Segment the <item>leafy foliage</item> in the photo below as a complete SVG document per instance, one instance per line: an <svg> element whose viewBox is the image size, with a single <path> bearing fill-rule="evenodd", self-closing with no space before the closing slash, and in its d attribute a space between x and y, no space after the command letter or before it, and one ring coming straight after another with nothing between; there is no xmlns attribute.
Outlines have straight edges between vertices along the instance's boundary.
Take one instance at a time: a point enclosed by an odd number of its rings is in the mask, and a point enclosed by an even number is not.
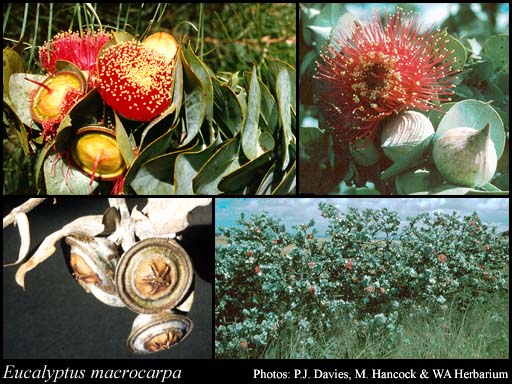
<svg viewBox="0 0 512 384"><path fill-rule="evenodd" d="M508 237L497 233L496 228L482 223L477 213L462 218L456 213L423 213L402 222L397 213L386 209L380 210L350 208L345 212L340 212L331 204L319 203L322 216L330 220L326 240L318 239L314 220L294 228L296 234L290 235L281 221L263 213L249 217L241 216L236 227L220 229L221 234L227 241L227 246L218 245L216 251L216 357L259 357L281 327L298 329L310 336L302 341L309 346L315 343L315 333L307 331L332 328L334 322L344 322L354 337L364 338L378 335L387 337L389 350L403 334L399 318L406 313L427 313L446 310L447 300L455 300L460 308L481 299L484 292L502 292L508 290L504 273L508 262Z"/></svg>
<svg viewBox="0 0 512 384"><path fill-rule="evenodd" d="M316 64L327 43L332 43L333 32L340 30L346 31L351 29L356 18L341 4L301 4L299 29L300 39L299 61L300 105L301 115L299 120L301 140L299 144L300 172L299 176L301 192L307 193L376 194L508 194L509 168L508 163L509 118L508 113L509 91L509 80L508 35L496 29L497 4L482 4L482 10L487 13L486 21L481 21L468 4L460 4L459 12L450 15L443 25L440 33L445 34L448 42L446 46L455 59L452 67L459 71L453 101L439 105L437 109L426 114L435 128L451 129L459 126L460 121L449 118L456 112L446 113L452 108L459 109L465 105L478 105L477 109L471 109L471 116L464 120L473 124L465 126L480 129L491 120L494 131L492 139L500 160L493 179L490 183L480 188L463 188L448 183L439 173L432 160L432 140L420 143L416 148L395 162L386 157L380 147L380 135L385 119L370 145L367 155L363 153L363 158L374 157L380 159L370 165L346 144L337 143L327 125L318 104L318 97L324 85L315 78ZM416 177L417 173L426 176Z"/></svg>

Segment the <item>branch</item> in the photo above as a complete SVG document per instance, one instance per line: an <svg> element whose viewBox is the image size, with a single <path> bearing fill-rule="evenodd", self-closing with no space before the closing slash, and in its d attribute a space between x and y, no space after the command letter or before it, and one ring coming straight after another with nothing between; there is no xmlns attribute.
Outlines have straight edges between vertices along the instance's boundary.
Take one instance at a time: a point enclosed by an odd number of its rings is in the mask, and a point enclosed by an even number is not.
<svg viewBox="0 0 512 384"><path fill-rule="evenodd" d="M8 215L3 218L3 228L5 228L16 221L16 215L21 212L25 213L30 211L43 202L47 198L31 198L19 206L14 208Z"/></svg>

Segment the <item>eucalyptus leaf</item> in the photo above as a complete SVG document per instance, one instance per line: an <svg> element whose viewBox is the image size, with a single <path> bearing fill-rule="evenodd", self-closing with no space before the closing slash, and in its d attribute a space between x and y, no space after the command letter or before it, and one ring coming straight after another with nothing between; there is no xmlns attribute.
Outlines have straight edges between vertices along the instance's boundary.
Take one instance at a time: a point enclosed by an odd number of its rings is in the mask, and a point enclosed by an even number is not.
<svg viewBox="0 0 512 384"><path fill-rule="evenodd" d="M44 179L43 178L41 172L43 169L44 164L47 156L54 146L54 143L50 142L45 144L43 148L40 151L37 156L35 164L35 175L36 187L41 190L44 186L40 184L40 180Z"/></svg>
<svg viewBox="0 0 512 384"><path fill-rule="evenodd" d="M219 183L224 176L232 172L241 166L239 157L241 141L240 136L235 136L234 138L222 144L222 145L215 153L202 167L194 178L193 181L193 190L195 194L220 194L221 192L218 188Z"/></svg>
<svg viewBox="0 0 512 384"><path fill-rule="evenodd" d="M10 48L8 47L3 49L3 96L4 100L10 98L9 93L9 89L10 79L11 75L15 73L19 73L23 72L24 68L23 62L21 58L17 52Z"/></svg>
<svg viewBox="0 0 512 384"><path fill-rule="evenodd" d="M213 82L214 88L214 112L215 120L226 137L233 137L241 131L244 117L242 113L242 108L238 99L234 91L229 86L222 84L215 78Z"/></svg>
<svg viewBox="0 0 512 384"><path fill-rule="evenodd" d="M219 190L226 194L254 194L257 190L263 177L265 176L272 163L271 163L273 156L269 151L259 157L243 165L234 171L223 177L218 186Z"/></svg>
<svg viewBox="0 0 512 384"><path fill-rule="evenodd" d="M444 184L440 186L432 189L428 191L413 193L410 195L508 195L508 191L485 191L479 190L472 188L466 187L462 187L449 184Z"/></svg>
<svg viewBox="0 0 512 384"><path fill-rule="evenodd" d="M200 130L204 120L206 112L206 93L200 80L192 70L189 63L186 61L182 50L182 60L184 72L184 96L185 112L186 132L186 136L180 146L185 146L191 142L196 136Z"/></svg>
<svg viewBox="0 0 512 384"><path fill-rule="evenodd" d="M176 140L174 136L174 132L176 127L169 128L169 130L142 149L131 165L125 177L125 189L133 181L137 174L137 173L141 166L151 159L162 155L168 153L169 150L176 147Z"/></svg>
<svg viewBox="0 0 512 384"><path fill-rule="evenodd" d="M290 155L288 151L288 147L291 142L294 142L295 138L291 130L291 114L290 110L291 94L290 79L287 70L281 70L278 75L277 80L277 85L276 90L282 128L283 128L282 145L282 152L283 156L282 163L282 170L286 169L290 161Z"/></svg>
<svg viewBox="0 0 512 384"><path fill-rule="evenodd" d="M257 76L256 66L254 66L252 71L251 80L248 98L248 108L243 127L241 140L243 153L249 160L253 160L259 156L264 152L259 145L258 140L260 134L259 125L259 118L261 107L261 93Z"/></svg>
<svg viewBox="0 0 512 384"><path fill-rule="evenodd" d="M279 74L282 69L286 69L288 73L290 81L290 95L291 99L290 102L293 112L297 112L296 103L296 73L295 68L288 63L277 59L269 59L268 62L269 67L275 78L269 78L269 86L272 90L276 88L277 78Z"/></svg>
<svg viewBox="0 0 512 384"><path fill-rule="evenodd" d="M497 187L490 183L488 183L480 187L479 188L484 191L493 192L502 192L501 189L497 188Z"/></svg>
<svg viewBox="0 0 512 384"><path fill-rule="evenodd" d="M497 70L505 69L508 73L509 61L509 35L495 35L486 40L483 45L483 52L492 59L492 64L494 69Z"/></svg>
<svg viewBox="0 0 512 384"><path fill-rule="evenodd" d="M201 83L204 92L205 104L205 117L207 121L211 124L213 117L213 108L214 94L212 82L209 72L204 63L197 57L189 44L189 46L183 52L189 66Z"/></svg>
<svg viewBox="0 0 512 384"><path fill-rule="evenodd" d="M174 170L174 163L179 152L162 155L152 159L143 165L139 170L130 185L137 194L142 195L174 195L174 186L171 182L171 177Z"/></svg>
<svg viewBox="0 0 512 384"><path fill-rule="evenodd" d="M176 159L174 170L174 176L175 194L180 195L194 195L193 180L201 168L215 152L221 144L220 134L218 135L216 140L210 146L201 149L195 148L184 153L179 154Z"/></svg>
<svg viewBox="0 0 512 384"><path fill-rule="evenodd" d="M432 189L442 184L444 180L436 170L432 171L421 169L400 174L395 179L395 186L397 194L402 195L406 195Z"/></svg>
<svg viewBox="0 0 512 384"><path fill-rule="evenodd" d="M437 33L436 38L439 36L439 40L437 41L435 50L439 50L439 47L443 46L447 53L445 61L450 60L448 61L454 60L451 66L453 71L462 71L466 62L467 52L466 54L466 49L462 43L458 39L444 31Z"/></svg>
<svg viewBox="0 0 512 384"><path fill-rule="evenodd" d="M31 107L31 97L35 90L39 88L39 85L27 80L27 78L37 82L42 83L46 77L42 75L29 74L23 73L15 73L10 76L9 83L9 92L13 110L19 118L21 122L28 126L33 126L32 122Z"/></svg>
<svg viewBox="0 0 512 384"><path fill-rule="evenodd" d="M294 194L296 187L296 162L293 162L291 167L286 173L284 177L278 185L272 192L273 195L285 195Z"/></svg>
<svg viewBox="0 0 512 384"><path fill-rule="evenodd" d="M172 103L175 104L176 111L175 112L175 117L173 122L173 126L176 125L179 118L183 102L184 83L183 66L181 58L181 50L180 48L176 56L176 60L174 72L173 100Z"/></svg>
<svg viewBox="0 0 512 384"><path fill-rule="evenodd" d="M503 191L509 191L509 185L510 177L509 173L505 173L496 177L493 181L493 185L494 185L498 188Z"/></svg>
<svg viewBox="0 0 512 384"><path fill-rule="evenodd" d="M490 124L490 134L491 140L495 146L498 160L503 152L505 144L505 133L503 123L498 113L488 104L478 100L470 100L472 99L458 102L450 108L441 121L434 137L434 141L438 140L443 133L450 129L461 127L467 127L479 130L484 129L487 124Z"/></svg>
<svg viewBox="0 0 512 384"><path fill-rule="evenodd" d="M131 144L130 140L126 131L121 121L116 113L114 111L115 121L115 126L116 140L119 147L119 151L120 151L126 165L129 167L135 157L134 153L134 149Z"/></svg>
<svg viewBox="0 0 512 384"><path fill-rule="evenodd" d="M302 58L299 71L299 76L303 76L306 72L310 70L311 67L314 67L315 63L318 58L318 53L314 51L310 51Z"/></svg>
<svg viewBox="0 0 512 384"><path fill-rule="evenodd" d="M49 195L86 195L92 193L99 184L96 180L91 180L91 178L75 168L69 163L65 156L63 156L58 153L52 153L44 160L44 173L46 189L46 193Z"/></svg>
<svg viewBox="0 0 512 384"><path fill-rule="evenodd" d="M269 134L274 134L275 129L277 125L279 117L278 112L277 104L275 99L265 83L259 79L259 83L261 92L262 99L261 106L261 117L263 118L265 131L271 133Z"/></svg>
<svg viewBox="0 0 512 384"><path fill-rule="evenodd" d="M268 170L264 177L263 178L255 194L258 195L271 195L272 189L272 185L274 180L275 170L275 164L273 164Z"/></svg>

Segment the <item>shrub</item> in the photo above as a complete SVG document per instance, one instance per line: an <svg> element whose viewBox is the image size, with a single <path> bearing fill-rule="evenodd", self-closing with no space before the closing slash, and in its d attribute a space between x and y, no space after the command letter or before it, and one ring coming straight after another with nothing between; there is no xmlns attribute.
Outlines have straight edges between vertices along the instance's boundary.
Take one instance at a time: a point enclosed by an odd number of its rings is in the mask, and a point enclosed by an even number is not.
<svg viewBox="0 0 512 384"><path fill-rule="evenodd" d="M493 292L506 289L504 271L508 261L508 237L499 235L495 228L482 223L477 213L462 218L457 214L423 213L401 222L398 214L387 209L377 210L367 209L360 211L351 207L343 214L330 204L319 203L319 207L323 217L329 220L326 240L318 239L314 221L294 227L295 235L290 235L282 223L265 213L246 218L243 214L237 222L238 227L219 229L229 244L216 247L216 353L218 357L259 356L271 339L277 336L279 327L285 324L306 331L330 328L333 321L345 321L355 335L362 338L379 334L389 338L391 346L402 334L400 314L420 311L427 313L447 309L447 301L452 295L469 300L479 300L481 291ZM315 342L314 331L302 343L307 345Z"/></svg>

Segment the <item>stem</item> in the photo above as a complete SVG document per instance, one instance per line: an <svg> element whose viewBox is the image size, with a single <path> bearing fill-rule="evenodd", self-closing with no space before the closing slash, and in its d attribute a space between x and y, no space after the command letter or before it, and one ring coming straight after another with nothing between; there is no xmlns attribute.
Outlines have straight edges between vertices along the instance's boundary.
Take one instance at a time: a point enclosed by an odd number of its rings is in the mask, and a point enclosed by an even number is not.
<svg viewBox="0 0 512 384"><path fill-rule="evenodd" d="M51 50L51 42L50 44L51 38L52 27L53 9L53 3L50 3L49 14L48 28L47 35L47 45L48 43L47 56L48 62L51 62L51 56L50 58Z"/></svg>
<svg viewBox="0 0 512 384"><path fill-rule="evenodd" d="M3 28L3 35L5 35L5 30L8 22L11 9L12 3L8 3L7 9L4 15Z"/></svg>
<svg viewBox="0 0 512 384"><path fill-rule="evenodd" d="M199 24L199 31L198 42L200 49L200 54L199 56L202 62L203 59L204 45L204 3L200 3Z"/></svg>
<svg viewBox="0 0 512 384"><path fill-rule="evenodd" d="M11 224L15 221L16 214L20 212L24 212L25 213L30 211L43 202L47 198L33 198L29 199L19 206L12 209L10 213L6 216L3 219L3 228L5 228Z"/></svg>
<svg viewBox="0 0 512 384"><path fill-rule="evenodd" d="M122 9L123 3L119 3L118 14L117 12L116 27L116 31L119 31L120 21Z"/></svg>
<svg viewBox="0 0 512 384"><path fill-rule="evenodd" d="M28 63L27 68L30 68L32 61L34 56L37 39L38 33L37 34L38 28L39 17L40 7L40 3L37 3L36 8L36 16L35 20L34 31L35 31L30 52L30 55Z"/></svg>
<svg viewBox="0 0 512 384"><path fill-rule="evenodd" d="M21 31L19 41L22 41L23 39L26 26L27 19L28 15L28 11L29 3L25 3L24 16Z"/></svg>

